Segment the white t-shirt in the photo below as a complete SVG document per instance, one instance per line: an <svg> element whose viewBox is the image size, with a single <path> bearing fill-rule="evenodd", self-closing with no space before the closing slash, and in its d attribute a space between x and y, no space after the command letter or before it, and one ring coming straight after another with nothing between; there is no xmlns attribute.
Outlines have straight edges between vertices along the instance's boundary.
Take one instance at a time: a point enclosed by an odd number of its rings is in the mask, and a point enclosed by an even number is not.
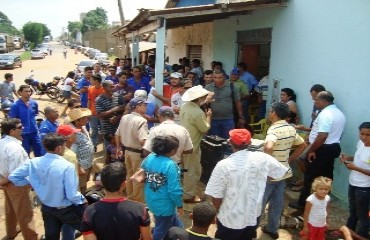
<svg viewBox="0 0 370 240"><path fill-rule="evenodd" d="M306 201L310 202L312 205L308 221L312 226L317 227L322 227L326 226L327 209L327 205L330 200L330 196L328 195L327 194L323 200L318 199L315 194L311 194L307 199Z"/></svg>
<svg viewBox="0 0 370 240"><path fill-rule="evenodd" d="M220 222L226 227L234 229L241 229L250 226L255 226L257 223L257 219L261 214L261 209L262 201L266 185L267 177L280 178L286 173L288 169L270 155L260 152L254 152L242 150L231 155L227 158L218 162L212 173L209 181L206 187L205 193L215 198L222 198L222 203L217 217Z"/></svg>
<svg viewBox="0 0 370 240"><path fill-rule="evenodd" d="M69 84L75 81L71 78L66 78L64 82L63 89L65 91L71 91L72 89L72 87L72 86L74 86Z"/></svg>
<svg viewBox="0 0 370 240"><path fill-rule="evenodd" d="M364 143L360 140L357 145L357 149L354 158L354 165L358 166L360 168L370 171L370 147L368 147L364 146ZM349 177L349 182L352 186L361 187L370 187L370 176L368 176L358 171L352 170L351 171Z"/></svg>
<svg viewBox="0 0 370 240"><path fill-rule="evenodd" d="M314 121L309 137L309 143L313 143L320 132L324 133L328 133L328 136L325 142L327 144L339 143L342 135L346 119L344 114L333 104L326 107L319 113L317 117Z"/></svg>
<svg viewBox="0 0 370 240"><path fill-rule="evenodd" d="M183 104L184 103L182 99L182 94L181 96L179 92L176 93L171 96L171 107L174 108L181 108L181 107ZM179 114L176 114L175 112L175 116L174 121L178 124L180 123L180 119Z"/></svg>

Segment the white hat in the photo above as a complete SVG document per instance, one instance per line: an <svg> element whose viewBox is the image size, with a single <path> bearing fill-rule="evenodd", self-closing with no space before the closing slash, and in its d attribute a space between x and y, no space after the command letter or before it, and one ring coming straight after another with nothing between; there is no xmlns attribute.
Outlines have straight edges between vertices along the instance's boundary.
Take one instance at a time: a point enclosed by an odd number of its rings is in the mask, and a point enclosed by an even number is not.
<svg viewBox="0 0 370 240"><path fill-rule="evenodd" d="M145 100L147 99L147 92L144 90L139 89L140 90L136 90L134 93L134 98L141 98Z"/></svg>
<svg viewBox="0 0 370 240"><path fill-rule="evenodd" d="M170 74L170 78L175 78L180 79L178 78L183 78L183 75L182 74L177 72L174 72Z"/></svg>
<svg viewBox="0 0 370 240"><path fill-rule="evenodd" d="M191 101L198 98L202 97L208 94L209 92L208 90L204 89L200 84L189 89L183 94L182 99L184 101Z"/></svg>

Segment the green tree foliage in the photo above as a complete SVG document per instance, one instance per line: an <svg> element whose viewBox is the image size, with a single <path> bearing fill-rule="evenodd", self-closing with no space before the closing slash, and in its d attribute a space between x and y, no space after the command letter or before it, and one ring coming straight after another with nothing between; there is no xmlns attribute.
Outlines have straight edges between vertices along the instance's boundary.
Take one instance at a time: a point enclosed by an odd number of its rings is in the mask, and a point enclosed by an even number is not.
<svg viewBox="0 0 370 240"><path fill-rule="evenodd" d="M44 34L44 28L43 24L35 22L28 22L22 28L25 39L30 42L36 45L42 42L45 35Z"/></svg>
<svg viewBox="0 0 370 240"><path fill-rule="evenodd" d="M45 24L41 23L40 22L43 32L42 37L44 38L46 36L50 36L51 35L51 31Z"/></svg>
<svg viewBox="0 0 370 240"><path fill-rule="evenodd" d="M0 32L2 33L6 33L12 35L21 35L21 32L18 30L13 26L12 27L12 23L8 17L4 13L0 11Z"/></svg>
<svg viewBox="0 0 370 240"><path fill-rule="evenodd" d="M81 32L82 24L80 21L73 21L75 22L68 21L68 27L67 27L69 32L72 37L72 38L76 38L76 35L80 30Z"/></svg>
<svg viewBox="0 0 370 240"><path fill-rule="evenodd" d="M89 11L84 19L83 18L81 32L84 33L88 31L92 31L96 30L105 29L108 27L108 22L107 11L102 8L98 7L94 10Z"/></svg>

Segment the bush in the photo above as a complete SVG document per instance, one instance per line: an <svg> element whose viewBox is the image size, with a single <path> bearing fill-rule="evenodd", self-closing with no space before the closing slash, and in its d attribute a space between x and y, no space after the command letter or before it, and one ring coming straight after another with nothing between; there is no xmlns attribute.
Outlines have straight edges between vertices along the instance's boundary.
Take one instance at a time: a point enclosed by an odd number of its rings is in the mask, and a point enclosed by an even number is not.
<svg viewBox="0 0 370 240"><path fill-rule="evenodd" d="M31 52L29 51L24 51L26 52L22 53L20 57L22 61L28 60L31 59Z"/></svg>

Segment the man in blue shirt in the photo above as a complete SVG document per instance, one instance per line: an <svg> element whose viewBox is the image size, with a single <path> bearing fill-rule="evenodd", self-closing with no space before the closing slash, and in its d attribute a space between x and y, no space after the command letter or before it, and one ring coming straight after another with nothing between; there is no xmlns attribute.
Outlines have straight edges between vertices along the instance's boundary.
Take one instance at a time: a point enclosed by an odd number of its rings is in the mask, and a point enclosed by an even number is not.
<svg viewBox="0 0 370 240"><path fill-rule="evenodd" d="M61 228L63 224L68 224L79 231L82 219L82 215L86 201L82 194L77 191L78 187L78 179L74 165L60 156L64 154L65 148L65 138L54 133L49 133L44 138L43 143L47 151L44 156L35 158L25 163L13 171L8 178L15 186L24 186L30 184L38 196L42 204L41 212L43 217L46 239L59 239Z"/></svg>
<svg viewBox="0 0 370 240"><path fill-rule="evenodd" d="M22 141L22 146L29 155L32 147L33 152L36 157L42 156L42 149L41 140L39 135L35 117L38 113L38 106L37 102L30 98L31 94L31 90L29 85L21 85L18 91L20 97L11 107L9 114L9 118L16 118L20 119L24 128L22 135L23 140Z"/></svg>
<svg viewBox="0 0 370 240"><path fill-rule="evenodd" d="M149 85L150 80L149 78L142 76L142 71L140 67L136 66L137 67L133 67L133 77L127 80L127 84L131 86L135 89L135 91L140 89L143 90L144 90L149 94L151 86Z"/></svg>
<svg viewBox="0 0 370 240"><path fill-rule="evenodd" d="M86 108L87 108L88 100L88 88L90 85L90 79L93 73L93 68L91 67L85 67L84 71L84 75L78 82L76 88L79 90L81 103L81 107Z"/></svg>
<svg viewBox="0 0 370 240"><path fill-rule="evenodd" d="M43 140L47 133L55 133L57 129L59 124L57 120L59 116L59 113L57 108L48 106L49 107L45 107L44 111L46 118L41 124L39 127L39 129L41 140ZM42 154L43 156L46 152L45 148L43 146L42 150Z"/></svg>

